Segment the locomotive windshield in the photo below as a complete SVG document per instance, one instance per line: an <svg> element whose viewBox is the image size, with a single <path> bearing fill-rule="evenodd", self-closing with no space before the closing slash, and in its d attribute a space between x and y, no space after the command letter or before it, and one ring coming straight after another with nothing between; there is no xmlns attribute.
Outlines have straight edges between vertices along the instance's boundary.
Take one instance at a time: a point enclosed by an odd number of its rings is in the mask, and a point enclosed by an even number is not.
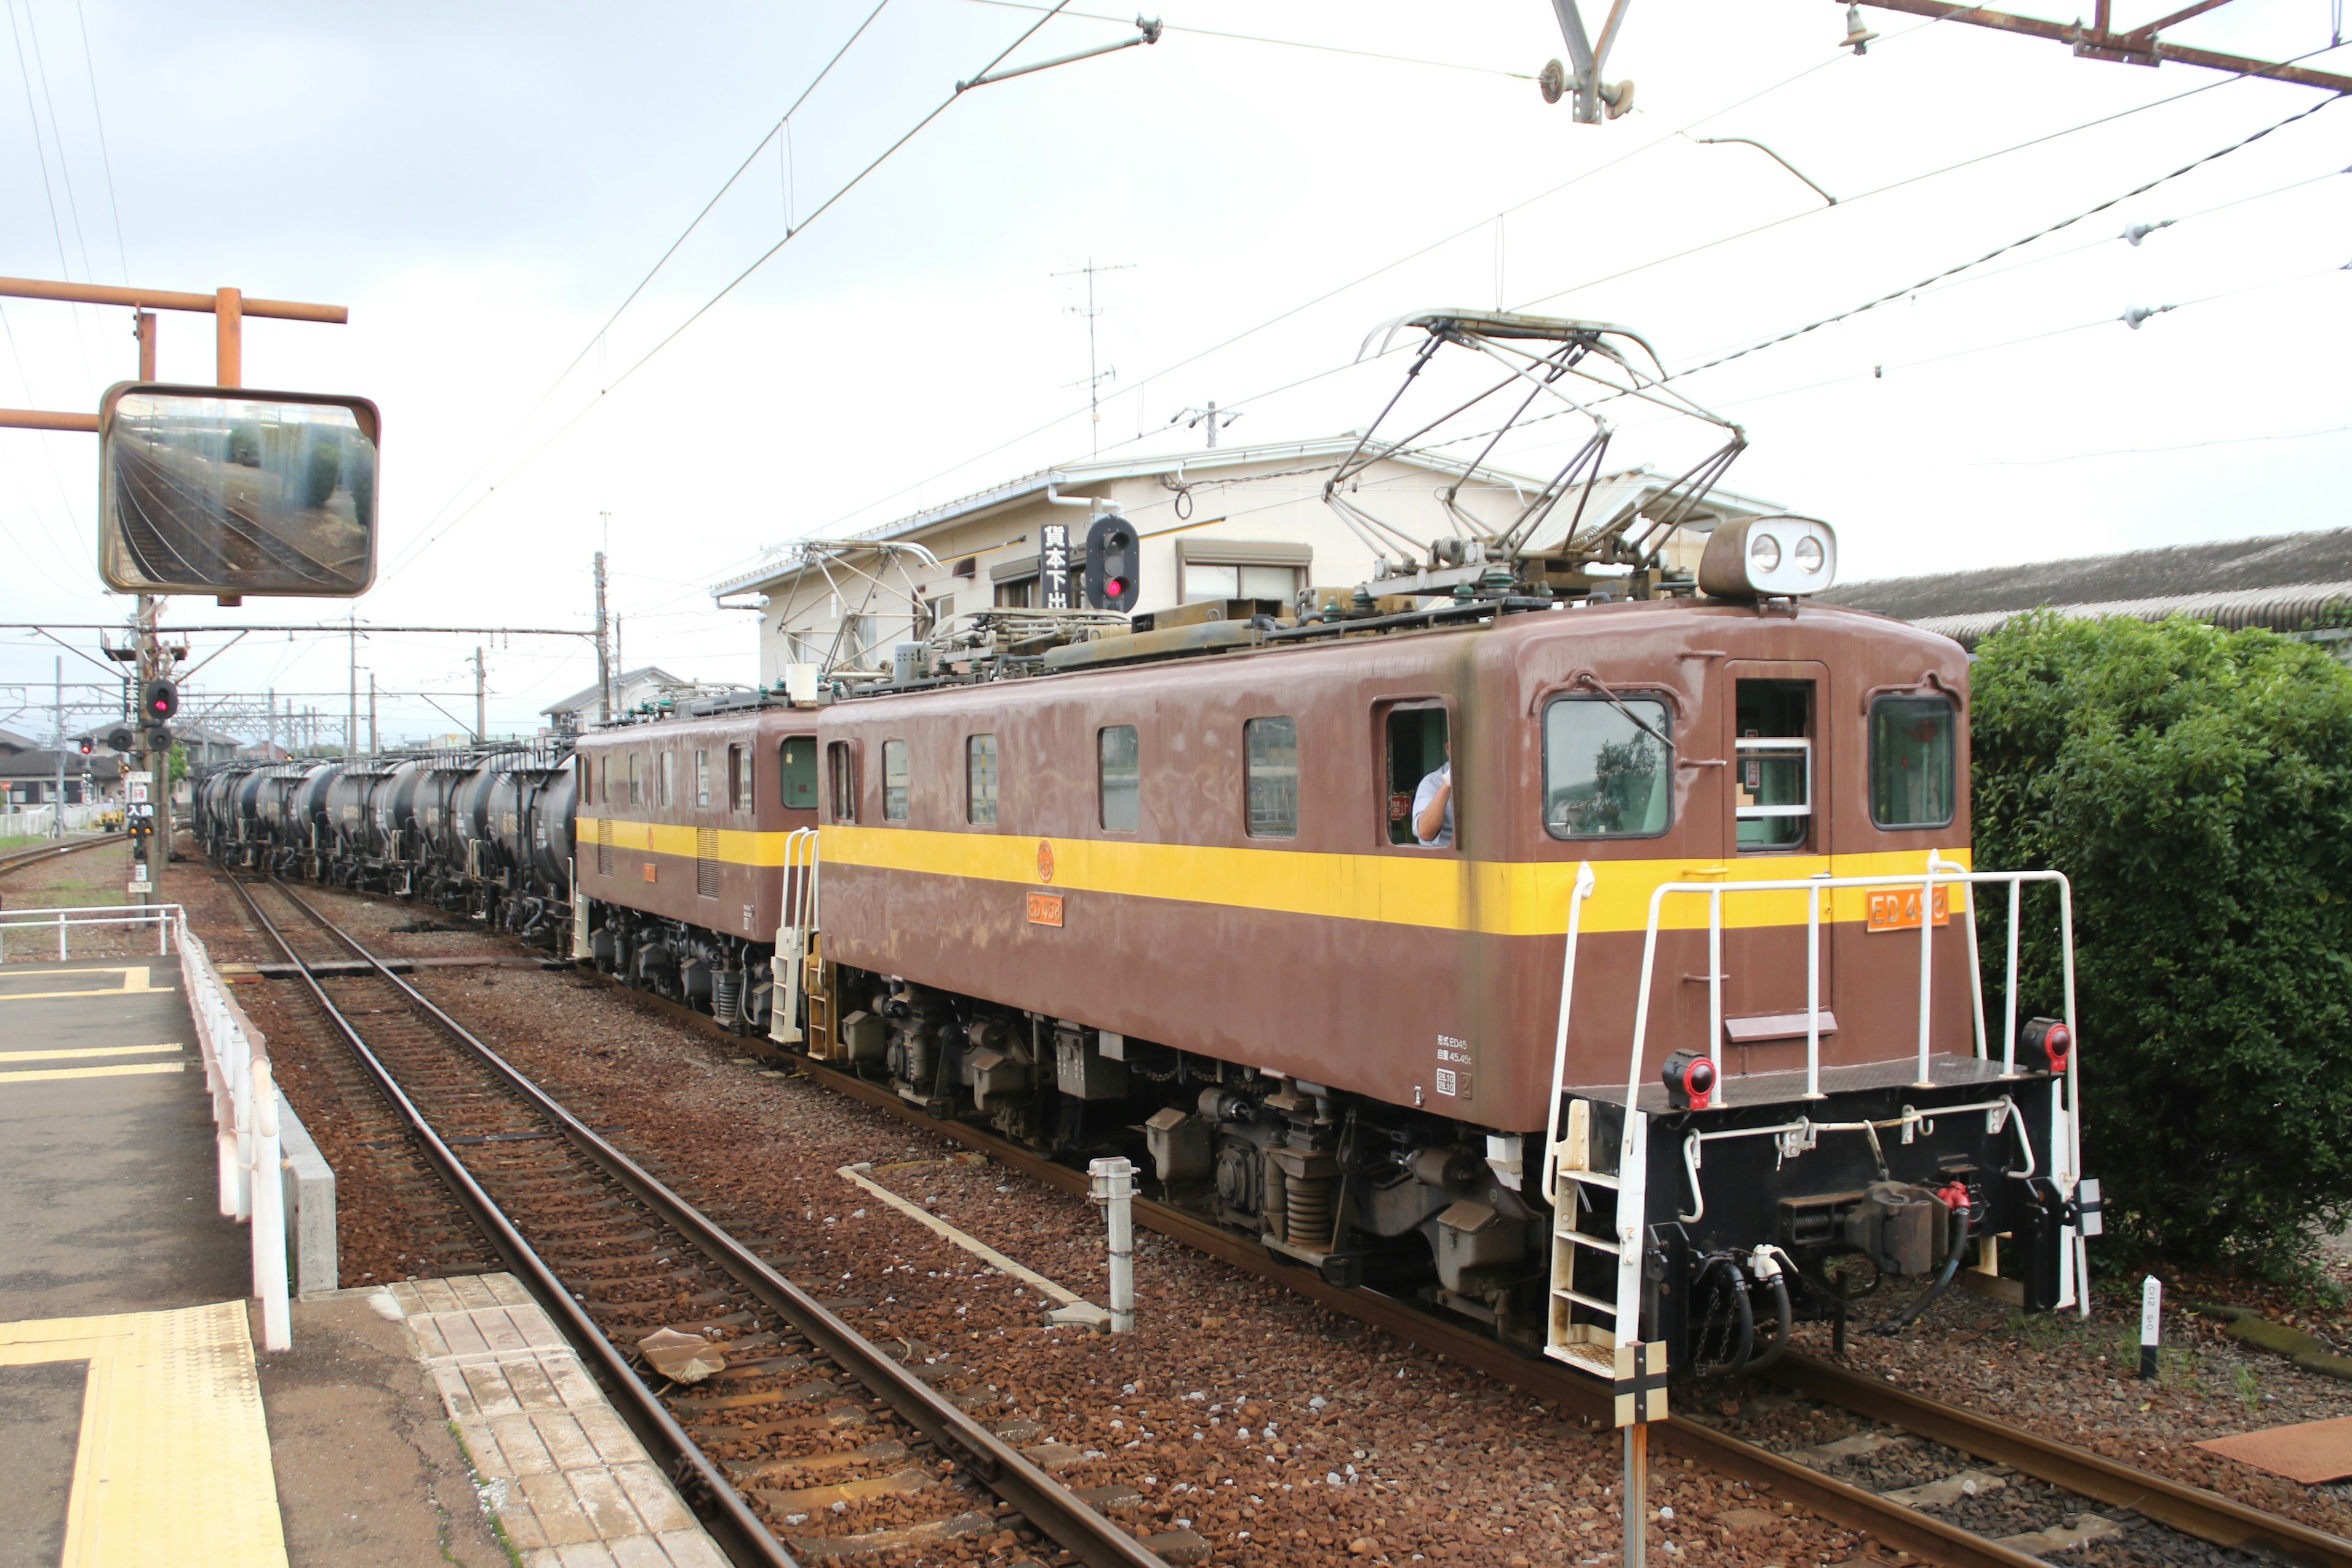
<svg viewBox="0 0 2352 1568"><path fill-rule="evenodd" d="M1931 697L1880 697L1871 708L1872 809L1874 825L1882 828L1942 827L1951 823L1955 813L1955 727L1953 704L1946 698Z"/></svg>
<svg viewBox="0 0 2352 1568"><path fill-rule="evenodd" d="M1665 831L1671 814L1671 761L1662 737L1670 738L1668 710L1662 701L1640 698L1567 697L1555 700L1546 710L1544 720L1546 827L1555 837L1571 838L1653 836Z"/></svg>

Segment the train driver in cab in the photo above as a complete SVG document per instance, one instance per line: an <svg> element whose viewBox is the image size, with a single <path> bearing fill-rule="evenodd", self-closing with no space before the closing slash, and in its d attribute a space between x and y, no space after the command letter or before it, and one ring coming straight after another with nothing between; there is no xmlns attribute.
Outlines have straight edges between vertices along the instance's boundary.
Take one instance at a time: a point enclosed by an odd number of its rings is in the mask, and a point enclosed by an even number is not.
<svg viewBox="0 0 2352 1568"><path fill-rule="evenodd" d="M1423 847L1452 847L1454 829L1450 752L1450 736L1444 745L1445 763L1422 778L1414 796L1412 822L1417 842Z"/></svg>

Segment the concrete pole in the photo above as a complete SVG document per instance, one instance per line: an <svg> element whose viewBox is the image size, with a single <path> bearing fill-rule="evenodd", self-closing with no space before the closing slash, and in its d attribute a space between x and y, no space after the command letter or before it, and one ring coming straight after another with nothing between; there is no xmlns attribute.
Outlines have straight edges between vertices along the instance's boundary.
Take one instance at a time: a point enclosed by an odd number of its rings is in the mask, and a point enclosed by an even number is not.
<svg viewBox="0 0 2352 1568"><path fill-rule="evenodd" d="M1122 1156L1090 1161L1091 1199L1106 1210L1108 1238L1110 1332L1118 1333L1132 1331L1134 1325L1133 1247L1132 1202L1135 1169L1131 1162Z"/></svg>
<svg viewBox="0 0 2352 1568"><path fill-rule="evenodd" d="M483 660L483 649L478 644L474 652L476 695L476 718L475 741L478 745L486 743L487 726L486 718L486 687Z"/></svg>
<svg viewBox="0 0 2352 1568"><path fill-rule="evenodd" d="M597 711L599 722L609 723L612 718L612 670L608 636L605 553L600 550L594 554L594 584L598 698Z"/></svg>
<svg viewBox="0 0 2352 1568"><path fill-rule="evenodd" d="M55 659L53 718L56 772L51 837L61 837L63 834L64 780L65 776L62 686L62 656Z"/></svg>
<svg viewBox="0 0 2352 1568"><path fill-rule="evenodd" d="M347 719L344 735L344 758L347 763L355 756L358 712L356 668L356 628L354 613L349 617L348 646L348 659Z"/></svg>
<svg viewBox="0 0 2352 1568"><path fill-rule="evenodd" d="M368 707L368 718L370 740L369 753L373 756L381 752L378 725L377 688L375 672L370 671Z"/></svg>

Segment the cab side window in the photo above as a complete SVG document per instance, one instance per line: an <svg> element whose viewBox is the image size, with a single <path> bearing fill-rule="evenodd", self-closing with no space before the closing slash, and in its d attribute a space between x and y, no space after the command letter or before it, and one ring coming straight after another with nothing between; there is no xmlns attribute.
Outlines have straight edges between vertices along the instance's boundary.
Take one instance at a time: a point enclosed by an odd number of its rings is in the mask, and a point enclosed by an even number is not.
<svg viewBox="0 0 2352 1568"><path fill-rule="evenodd" d="M696 748L694 752L695 802L697 807L706 809L711 805L710 771L708 748Z"/></svg>
<svg viewBox="0 0 2352 1568"><path fill-rule="evenodd" d="M1937 828L1948 826L1956 816L1956 713L1951 700L1941 697L1884 696L1872 702L1870 717L1871 806L1874 824L1881 829Z"/></svg>
<svg viewBox="0 0 2352 1568"><path fill-rule="evenodd" d="M676 757L672 751L665 749L657 756L657 805L664 807L672 806L675 799Z"/></svg>
<svg viewBox="0 0 2352 1568"><path fill-rule="evenodd" d="M627 790L628 805L643 805L643 787L640 773L640 755L632 750L627 755Z"/></svg>
<svg viewBox="0 0 2352 1568"><path fill-rule="evenodd" d="M739 744L730 744L728 749L729 792L732 809L740 813L750 813L753 808L752 773L751 758L749 748Z"/></svg>
<svg viewBox="0 0 2352 1568"><path fill-rule="evenodd" d="M1390 707L1382 725L1386 781L1385 824L1389 844L1448 848L1454 845L1455 808L1450 796L1433 834L1425 839L1417 831L1416 818L1450 780L1448 713L1441 702Z"/></svg>
<svg viewBox="0 0 2352 1568"><path fill-rule="evenodd" d="M993 734L974 734L966 739L967 821L974 826L993 826L997 821L999 789L999 765L997 740Z"/></svg>
<svg viewBox="0 0 2352 1568"><path fill-rule="evenodd" d="M779 745L779 803L787 809L815 810L818 805L817 745L814 736L793 736L783 739Z"/></svg>

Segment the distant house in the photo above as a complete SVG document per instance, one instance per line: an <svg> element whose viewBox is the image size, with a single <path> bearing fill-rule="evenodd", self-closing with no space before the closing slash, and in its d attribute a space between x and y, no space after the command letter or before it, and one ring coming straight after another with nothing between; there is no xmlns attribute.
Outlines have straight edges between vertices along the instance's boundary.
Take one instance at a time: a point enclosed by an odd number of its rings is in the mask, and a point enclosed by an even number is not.
<svg viewBox="0 0 2352 1568"><path fill-rule="evenodd" d="M624 672L617 678L612 713L616 718L642 703L670 697L678 698L711 695L727 689L680 677L656 666L646 666ZM597 721L599 715L599 690L593 685L541 710L553 730L562 733L575 732Z"/></svg>
<svg viewBox="0 0 2352 1568"><path fill-rule="evenodd" d="M35 749L18 745L0 754L0 794L11 805L52 805L58 798L58 754L54 749ZM63 757L64 803L79 805L90 800L113 798L119 795L123 760L114 753L99 752L86 758L69 745ZM11 743L22 738L7 736Z"/></svg>
<svg viewBox="0 0 2352 1568"><path fill-rule="evenodd" d="M2340 657L2352 643L2352 529L2332 529L1927 575L1843 584L1817 595L1818 601L1877 612L1941 633L1971 648L2017 615L2042 607L2070 618L2120 615L2153 621L2179 614L2231 629L2259 626L2336 645Z"/></svg>

